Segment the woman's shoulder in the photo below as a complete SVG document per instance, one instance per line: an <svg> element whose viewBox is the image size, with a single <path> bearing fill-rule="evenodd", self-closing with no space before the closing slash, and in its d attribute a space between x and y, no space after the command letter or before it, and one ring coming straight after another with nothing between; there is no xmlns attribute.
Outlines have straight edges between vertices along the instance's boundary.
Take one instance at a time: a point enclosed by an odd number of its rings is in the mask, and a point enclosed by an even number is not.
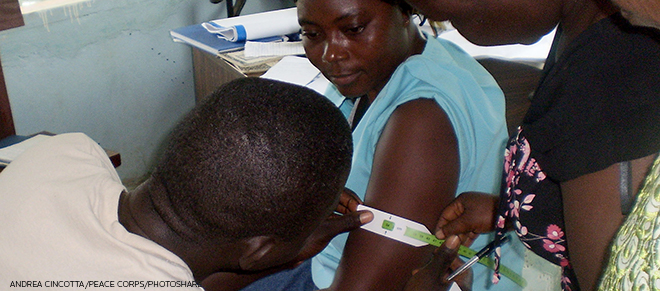
<svg viewBox="0 0 660 291"><path fill-rule="evenodd" d="M636 74L642 79L660 79L660 33L656 30L645 28L635 27L631 25L617 13L591 26L573 41L569 46L558 63L560 65L558 69L567 68L576 74L595 75L601 80L608 79L615 83L628 81L625 75ZM577 78L569 77L569 78L574 80Z"/></svg>
<svg viewBox="0 0 660 291"><path fill-rule="evenodd" d="M501 91L491 74L472 57L457 45L445 39L439 39L427 34L427 44L422 54L416 55L411 57L401 64L393 76L395 79L397 74L410 78L419 83L421 87L428 86L425 88L443 92L450 92L455 93L461 91L469 92L472 96L480 92L485 92L489 94L493 92L498 95L502 95Z"/></svg>

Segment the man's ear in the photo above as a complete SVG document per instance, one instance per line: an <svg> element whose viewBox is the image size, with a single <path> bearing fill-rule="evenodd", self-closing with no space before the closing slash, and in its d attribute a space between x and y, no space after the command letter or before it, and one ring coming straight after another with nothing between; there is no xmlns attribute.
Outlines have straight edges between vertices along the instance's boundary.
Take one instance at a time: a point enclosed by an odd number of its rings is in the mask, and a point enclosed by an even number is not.
<svg viewBox="0 0 660 291"><path fill-rule="evenodd" d="M244 240L245 248L239 259L239 265L242 270L247 270L247 271L264 269L271 266L263 266L267 264L268 255L277 247L277 239L271 236L256 236Z"/></svg>

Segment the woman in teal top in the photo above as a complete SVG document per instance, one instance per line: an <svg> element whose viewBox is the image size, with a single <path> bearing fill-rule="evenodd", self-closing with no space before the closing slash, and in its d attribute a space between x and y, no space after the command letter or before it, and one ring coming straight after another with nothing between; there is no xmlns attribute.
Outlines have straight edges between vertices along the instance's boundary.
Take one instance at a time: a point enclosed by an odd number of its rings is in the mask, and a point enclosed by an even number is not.
<svg viewBox="0 0 660 291"><path fill-rule="evenodd" d="M377 195L381 193L369 193L369 187L373 187L372 173L384 169L376 169L375 159L379 144L391 116L401 106L415 100L424 102L428 106L439 106L446 114L454 129L460 167L454 193L460 193L473 189L481 189L487 193L493 193L499 186L499 178L500 165L490 162L494 160L501 162L502 158L501 153L506 135L503 95L492 78L477 62L455 45L447 41L427 35L427 44L422 54L411 56L395 70L390 80L377 96L355 128L353 134L355 147L351 173L346 187L352 190L369 205L375 207L369 195ZM323 288L330 285L349 234L343 234L333 240L327 248L312 260L313 279L318 287ZM516 286L506 278L502 280L513 284L505 287L497 285L489 288L490 274L483 266L479 265L474 268L475 290L516 290ZM511 267L517 266L520 270L523 260L521 255L512 254L512 258L504 257L509 260L503 264ZM331 99L344 98L335 86L331 86L325 94ZM489 236L482 236L472 245L472 249L479 249L488 243ZM427 203L402 190L399 194L412 203ZM351 112L352 102L346 98L341 107L344 112ZM405 170L404 161L400 166L393 162L390 170L398 171ZM418 138L428 138L414 133L410 133L402 142ZM417 165L411 165L421 168L426 167L422 160L416 160ZM415 212L403 217L414 219ZM401 248L411 248L402 244ZM389 211L398 215L396 210ZM388 183L392 188L397 186ZM396 209L393 204L390 209Z"/></svg>
<svg viewBox="0 0 660 291"><path fill-rule="evenodd" d="M354 157L347 187L355 192L368 205L424 224L432 230L441 211L459 192L470 191L496 193L499 188L503 146L507 136L503 94L492 77L472 58L455 45L421 33L411 19L411 8L401 1L367 0L299 0L297 6L307 58L333 83L327 94L331 99L347 97L342 107L354 126ZM326 249L312 260L312 273L316 287L334 290L401 290L411 275L411 271L427 262L433 247L416 248L363 231L356 231L347 236L336 237ZM490 273L479 265L474 272L474 290L517 290L516 284L506 280L495 286L490 285ZM523 255L510 254L508 266L519 272L522 267ZM472 248L480 248L489 240L486 236L478 239ZM370 104L360 120L360 115L365 103Z"/></svg>
<svg viewBox="0 0 660 291"><path fill-rule="evenodd" d="M432 230L443 208L461 191L476 191L495 193L499 186L503 148L507 133L504 114L504 97L493 78L476 61L453 44L422 34L412 20L412 8L403 1L395 0L297 0L298 16L307 58L333 83L326 96L333 100L346 99L341 106L354 128L354 155L347 188L353 190L368 205L422 223ZM349 235L335 238L324 251L312 259L311 275L307 263L295 270L291 276L301 276L289 280L278 277L260 285L260 290L293 290L290 284L312 276L316 287L332 290L402 290L414 271L428 261L434 248L430 246L417 248L359 229ZM478 265L474 274L474 290L517 290L516 284L506 280L490 289L490 273ZM505 264L519 272L522 267L523 256L510 253ZM481 248L489 239L485 237L477 240L472 248Z"/></svg>

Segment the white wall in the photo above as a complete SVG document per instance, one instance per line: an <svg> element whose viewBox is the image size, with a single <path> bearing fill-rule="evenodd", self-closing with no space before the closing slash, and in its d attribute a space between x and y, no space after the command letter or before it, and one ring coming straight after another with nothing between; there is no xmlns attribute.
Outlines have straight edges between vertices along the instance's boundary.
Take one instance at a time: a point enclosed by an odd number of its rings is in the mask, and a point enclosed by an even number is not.
<svg viewBox="0 0 660 291"><path fill-rule="evenodd" d="M129 182L146 174L154 164L162 142L175 123L194 106L194 89L190 47L172 41L168 33L170 29L218 18L226 17L225 3L212 4L207 0L93 0L89 2L43 12L24 15L26 26L0 32L0 54L16 127L17 134L29 134L44 130L56 133L73 132L84 132L105 147L122 153L122 165L117 169L122 179ZM293 6L292 0L248 0L242 14L246 14Z"/></svg>

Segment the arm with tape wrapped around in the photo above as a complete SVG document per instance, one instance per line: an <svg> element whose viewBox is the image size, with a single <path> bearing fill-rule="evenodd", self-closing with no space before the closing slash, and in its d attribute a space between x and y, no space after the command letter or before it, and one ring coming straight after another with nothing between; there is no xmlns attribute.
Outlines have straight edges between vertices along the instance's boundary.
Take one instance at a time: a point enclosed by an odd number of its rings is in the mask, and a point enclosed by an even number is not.
<svg viewBox="0 0 660 291"><path fill-rule="evenodd" d="M390 117L379 139L374 157L373 166L365 197L365 204L417 221L428 227L434 227L439 218L440 212L453 198L457 187L459 162L457 143L452 125L446 114L434 100L418 99L399 106ZM364 231L355 231L350 234L338 270L330 290L402 290L410 277L413 270L424 265L432 254L434 247L413 247Z"/></svg>

